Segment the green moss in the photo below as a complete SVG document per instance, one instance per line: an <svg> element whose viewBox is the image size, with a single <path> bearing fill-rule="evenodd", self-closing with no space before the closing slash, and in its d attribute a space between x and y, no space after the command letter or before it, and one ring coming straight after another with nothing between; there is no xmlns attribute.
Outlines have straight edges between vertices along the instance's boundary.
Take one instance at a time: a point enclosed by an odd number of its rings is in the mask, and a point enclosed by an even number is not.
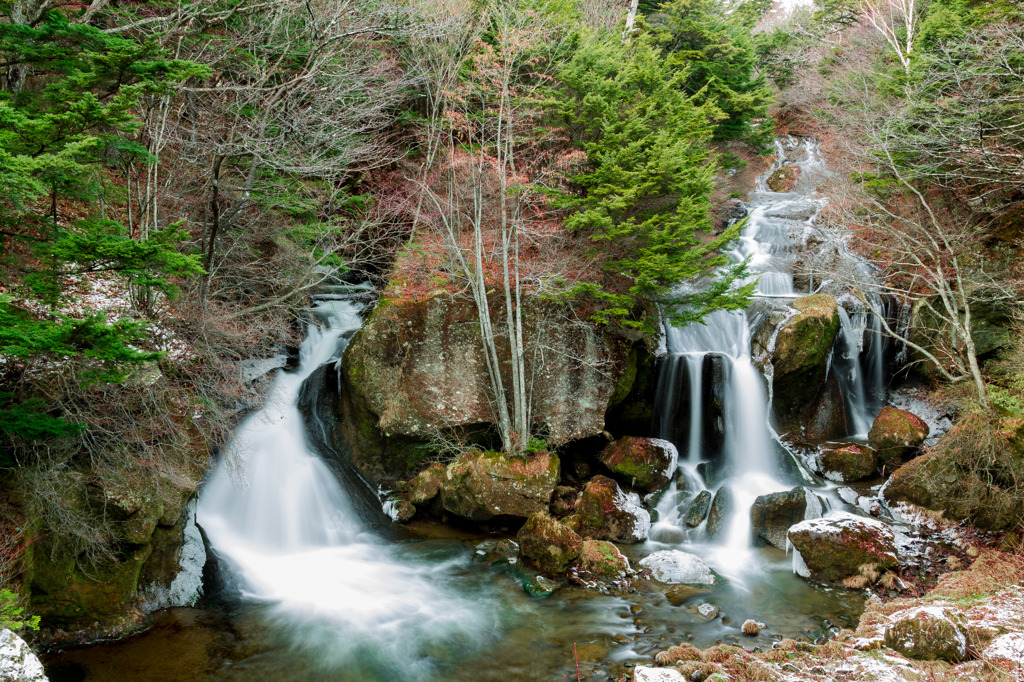
<svg viewBox="0 0 1024 682"><path fill-rule="evenodd" d="M638 369L638 354L635 343L631 348L626 361L626 365L616 384L612 396L609 401L609 407L617 405L627 398L632 390L637 377Z"/></svg>

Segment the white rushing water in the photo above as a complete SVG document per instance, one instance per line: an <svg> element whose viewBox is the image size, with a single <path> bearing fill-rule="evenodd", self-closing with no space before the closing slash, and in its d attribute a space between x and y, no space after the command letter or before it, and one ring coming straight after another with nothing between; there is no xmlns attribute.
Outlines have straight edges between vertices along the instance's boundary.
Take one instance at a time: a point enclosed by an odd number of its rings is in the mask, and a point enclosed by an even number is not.
<svg viewBox="0 0 1024 682"><path fill-rule="evenodd" d="M360 306L345 300L324 301L316 311L326 322L326 327L311 326L301 347L299 366L295 372L278 371L264 408L243 421L200 494L197 518L218 558L236 576L244 599L266 605L279 631L291 638L291 646L312 649L325 666L362 660L369 669L390 671L400 679L420 678L430 673L431 663L423 650L449 640L480 640L488 624L479 603L471 605L445 586L449 571L466 558L418 562L404 557L362 528L348 496L332 470L310 446L297 402L301 385L319 366L339 358L350 334L360 327Z"/></svg>

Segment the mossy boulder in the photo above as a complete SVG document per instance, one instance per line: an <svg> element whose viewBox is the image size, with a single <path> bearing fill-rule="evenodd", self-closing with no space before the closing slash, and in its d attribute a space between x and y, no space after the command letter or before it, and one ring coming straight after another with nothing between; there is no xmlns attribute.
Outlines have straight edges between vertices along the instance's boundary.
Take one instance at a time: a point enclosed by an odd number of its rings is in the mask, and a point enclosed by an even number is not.
<svg viewBox="0 0 1024 682"><path fill-rule="evenodd" d="M529 563L545 573L553 576L564 575L570 566L580 555L583 550L583 539L568 526L550 517L546 511L540 511L531 515L520 529L517 536L521 556Z"/></svg>
<svg viewBox="0 0 1024 682"><path fill-rule="evenodd" d="M793 549L799 552L798 573L803 577L823 583L840 583L847 578L859 574L860 566L874 564L878 569L893 568L898 565L898 560L894 532L880 521L843 512L834 512L825 517L803 521L790 528L787 535Z"/></svg>
<svg viewBox="0 0 1024 682"><path fill-rule="evenodd" d="M884 639L886 646L902 654L908 658L922 660L944 660L956 663L967 658L967 620L964 614L951 607L933 606L923 606L909 609L892 614L890 618L892 624L885 630Z"/></svg>
<svg viewBox="0 0 1024 682"><path fill-rule="evenodd" d="M495 517L508 516L526 518L537 512L547 510L553 490L559 481L559 459L554 453L539 453L523 458L495 452L467 451L446 467L440 493L442 506L447 512L475 521L486 521Z"/></svg>
<svg viewBox="0 0 1024 682"><path fill-rule="evenodd" d="M609 469L616 478L630 486L650 493L666 487L675 473L678 459L677 448L671 443L660 439L626 436L615 441L606 446L599 456L600 461Z"/></svg>
<svg viewBox="0 0 1024 682"><path fill-rule="evenodd" d="M766 183L772 192L785 193L792 191L795 186L800 174L800 167L792 165L784 165L777 169L767 178Z"/></svg>
<svg viewBox="0 0 1024 682"><path fill-rule="evenodd" d="M708 515L711 505L713 497L712 493L707 490L703 490L695 496L688 509L684 520L687 526L694 528L700 525Z"/></svg>
<svg viewBox="0 0 1024 682"><path fill-rule="evenodd" d="M878 452L878 465L883 470L891 472L910 457L921 445L929 434L929 427L924 420L908 411L886 405L875 418L868 436L869 444Z"/></svg>
<svg viewBox="0 0 1024 682"><path fill-rule="evenodd" d="M845 483L862 480L875 474L878 464L878 457L874 449L869 446L853 443L827 443L822 446L817 458L817 464L822 476L831 481Z"/></svg>
<svg viewBox="0 0 1024 682"><path fill-rule="evenodd" d="M439 463L434 463L409 481L404 494L405 499L418 507L425 506L434 500L439 494L446 476L445 467Z"/></svg>
<svg viewBox="0 0 1024 682"><path fill-rule="evenodd" d="M607 541L587 539L583 541L582 549L578 558L578 565L581 570L600 580L613 581L623 578L629 569L629 562L619 551L615 545Z"/></svg>
<svg viewBox="0 0 1024 682"><path fill-rule="evenodd" d="M826 375L833 344L840 327L837 301L831 296L816 294L795 300L791 305L797 312L782 323L776 334L770 355L773 379L773 405L776 420L784 431L799 433L802 437L810 425L814 437L826 438L839 434L828 433L843 425L834 416L838 409L841 416L841 400L836 401L836 386L827 386Z"/></svg>
<svg viewBox="0 0 1024 682"><path fill-rule="evenodd" d="M439 432L470 429L489 429L493 424L492 400L476 305L470 298L440 290L424 295L413 294L394 280L383 293L379 304L351 341L343 357L341 389L344 394L338 404L341 421L356 420L339 434L358 471L375 483L410 476L408 459L416 459L416 451L403 452L403 438L409 446L428 442ZM530 387L534 425L544 432L548 443L555 446L603 433L605 414L612 402L629 394L636 375L635 355L631 372L629 362L634 341L587 324L568 323L571 311L554 302L527 296L523 303L523 336L526 347L542 344L551 350L526 379ZM511 355L506 338L499 335L496 341L505 386L511 386ZM501 329L504 304L496 293L492 305L495 329Z"/></svg>
<svg viewBox="0 0 1024 682"><path fill-rule="evenodd" d="M647 537L651 522L649 512L641 506L640 498L634 494L625 494L614 480L603 476L595 476L587 485L581 494L576 508L575 523L580 534L585 537L622 543L635 543L644 541Z"/></svg>
<svg viewBox="0 0 1024 682"><path fill-rule="evenodd" d="M789 491L766 494L756 498L751 508L752 529L756 539L785 551L787 544L787 533L791 527L807 519L819 516L824 505L820 498L803 487L796 487Z"/></svg>

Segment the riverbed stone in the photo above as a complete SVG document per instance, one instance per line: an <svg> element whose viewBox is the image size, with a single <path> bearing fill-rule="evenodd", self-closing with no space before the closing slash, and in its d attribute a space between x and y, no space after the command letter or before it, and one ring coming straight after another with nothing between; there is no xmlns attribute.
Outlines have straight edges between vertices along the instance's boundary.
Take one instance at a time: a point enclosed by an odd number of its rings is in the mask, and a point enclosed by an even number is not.
<svg viewBox="0 0 1024 682"><path fill-rule="evenodd" d="M858 574L862 565L873 565L878 569L895 568L898 564L895 534L887 525L875 519L858 516L844 511L836 511L822 518L802 521L789 529L788 537L793 549L800 553L795 564L801 576L815 581L829 583L841 583L844 579Z"/></svg>
<svg viewBox="0 0 1024 682"><path fill-rule="evenodd" d="M7 629L0 629L0 680L15 682L48 682L42 663L26 642L12 631Z"/></svg>
<svg viewBox="0 0 1024 682"><path fill-rule="evenodd" d="M878 457L874 449L869 446L853 443L827 443L822 445L817 460L821 474L827 479L834 482L847 483L862 480L875 474L878 464Z"/></svg>
<svg viewBox="0 0 1024 682"><path fill-rule="evenodd" d="M660 439L626 436L611 443L600 453L599 459L612 473L618 479L631 487L640 489L647 492L655 492L666 487L675 473L678 459L678 451L672 443Z"/></svg>
<svg viewBox="0 0 1024 682"><path fill-rule="evenodd" d="M585 537L627 544L641 542L647 538L651 523L649 512L643 508L639 496L624 493L613 479L602 476L596 476L588 482L579 499L576 509L576 522L579 533Z"/></svg>
<svg viewBox="0 0 1024 682"><path fill-rule="evenodd" d="M803 436L811 425L814 437L826 438L836 434L827 433L838 426L834 408L842 402L830 399L835 390L830 389L825 380L833 344L841 326L836 298L822 294L816 294L795 300L790 304L797 312L782 323L776 335L770 356L773 378L773 405L776 419L783 431L797 433Z"/></svg>
<svg viewBox="0 0 1024 682"><path fill-rule="evenodd" d="M923 606L896 612L890 616L891 625L885 630L884 639L885 645L911 659L926 660L944 660L958 663L967 657L967 623L964 614L952 607L934 606Z"/></svg>
<svg viewBox="0 0 1024 682"><path fill-rule="evenodd" d="M921 445L929 434L929 427L925 421L911 412L890 406L886 406L882 409L873 422L868 438L870 445L878 452L878 467L890 473L910 457Z"/></svg>
<svg viewBox="0 0 1024 682"><path fill-rule="evenodd" d="M632 682L689 682L685 676L678 670L674 668L659 668L644 666L636 666L633 671Z"/></svg>
<svg viewBox="0 0 1024 682"><path fill-rule="evenodd" d="M640 561L639 565L643 568L650 570L653 578L662 583L674 585L680 584L693 585L714 585L717 581L717 577L710 567L698 556L678 550L662 550L653 553Z"/></svg>
<svg viewBox="0 0 1024 682"><path fill-rule="evenodd" d="M709 510L706 529L707 537L712 540L721 538L727 530L729 520L736 509L735 497L731 489L727 486L723 486L715 494Z"/></svg>
<svg viewBox="0 0 1024 682"><path fill-rule="evenodd" d="M790 528L803 520L820 516L824 504L818 496L802 487L796 487L789 491L766 494L756 498L751 508L751 516L752 528L755 538L785 551L787 543L787 534Z"/></svg>
<svg viewBox="0 0 1024 682"><path fill-rule="evenodd" d="M583 547L583 539L564 524L550 517L546 511L540 511L530 516L516 535L522 557L532 565L549 575L557 576L564 575L572 563L579 557Z"/></svg>
<svg viewBox="0 0 1024 682"><path fill-rule="evenodd" d="M699 526L707 516L710 509L713 497L712 493L707 490L702 490L693 500L690 505L684 520L687 526L693 528Z"/></svg>
<svg viewBox="0 0 1024 682"><path fill-rule="evenodd" d="M525 518L548 507L553 490L559 480L559 461L557 455L545 452L533 454L526 458L510 456L504 453L475 451L466 451L446 468L440 492L443 508L450 513L475 521L486 521L498 516L508 516Z"/></svg>
<svg viewBox="0 0 1024 682"><path fill-rule="evenodd" d="M577 561L580 569L601 580L614 581L623 578L629 569L629 562L619 551L615 545L607 541L587 539L583 541L582 548Z"/></svg>

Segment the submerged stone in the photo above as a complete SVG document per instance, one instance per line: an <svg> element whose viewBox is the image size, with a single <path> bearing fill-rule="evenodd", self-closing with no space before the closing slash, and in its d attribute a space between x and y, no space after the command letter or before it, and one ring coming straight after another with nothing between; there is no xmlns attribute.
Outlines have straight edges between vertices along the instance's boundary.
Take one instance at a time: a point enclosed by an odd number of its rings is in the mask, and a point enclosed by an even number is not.
<svg viewBox="0 0 1024 682"><path fill-rule="evenodd" d="M606 446L599 456L600 461L618 478L628 485L649 492L660 490L667 486L675 472L678 459L678 453L676 447L668 441L658 439L627 436L615 441Z"/></svg>
<svg viewBox="0 0 1024 682"><path fill-rule="evenodd" d="M708 516L706 530L707 537L712 540L720 538L726 532L728 520L736 510L735 498L729 486L724 486L717 491L711 504Z"/></svg>
<svg viewBox="0 0 1024 682"><path fill-rule="evenodd" d="M713 496L711 492L707 490L702 490L694 499L691 503L685 517L685 521L686 525L692 528L699 526L707 516L710 508Z"/></svg>
<svg viewBox="0 0 1024 682"><path fill-rule="evenodd" d="M587 485L580 497L577 506L576 522L579 533L585 537L629 544L644 541L647 537L651 523L649 512L641 506L640 497L634 494L625 494L614 480L603 476L595 476Z"/></svg>

